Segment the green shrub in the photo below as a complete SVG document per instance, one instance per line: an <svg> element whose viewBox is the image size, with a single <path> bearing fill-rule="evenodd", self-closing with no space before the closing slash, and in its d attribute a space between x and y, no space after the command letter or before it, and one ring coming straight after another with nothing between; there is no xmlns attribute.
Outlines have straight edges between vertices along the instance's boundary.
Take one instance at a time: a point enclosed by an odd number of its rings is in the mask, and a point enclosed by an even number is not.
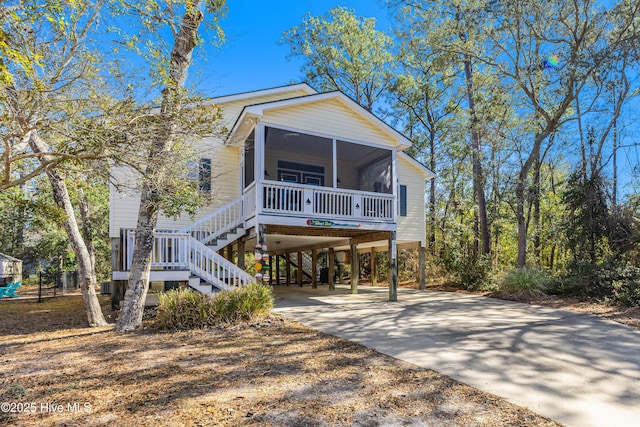
<svg viewBox="0 0 640 427"><path fill-rule="evenodd" d="M614 303L626 306L640 306L640 268L629 265L621 266L617 271L616 277L611 284L613 288L610 300Z"/></svg>
<svg viewBox="0 0 640 427"><path fill-rule="evenodd" d="M449 271L454 274L454 280L456 284L465 289L472 290L492 290L491 277L492 274L491 263L488 257L482 257L475 258L465 258L461 260L456 260L448 264Z"/></svg>
<svg viewBox="0 0 640 427"><path fill-rule="evenodd" d="M234 323L240 321L254 321L266 317L270 312L273 307L274 302L271 288L265 285L253 283L243 287L237 288L231 291L219 292L213 299L214 314L218 323Z"/></svg>
<svg viewBox="0 0 640 427"><path fill-rule="evenodd" d="M502 274L498 281L498 291L518 297L530 298L544 295L544 294L551 282L551 279L542 270L529 268L522 269L514 269Z"/></svg>
<svg viewBox="0 0 640 427"><path fill-rule="evenodd" d="M606 259L598 263L593 263L584 259L574 259L568 263L566 271L552 291L562 295L570 295L579 297L600 298L611 296L617 268L616 263Z"/></svg>
<svg viewBox="0 0 640 427"><path fill-rule="evenodd" d="M594 264L583 260L570 262L566 274L558 282L553 291L560 294L577 296L583 298L596 298L611 304L618 304L628 306L640 306L640 268L629 263L610 258Z"/></svg>
<svg viewBox="0 0 640 427"><path fill-rule="evenodd" d="M214 308L212 298L204 294L185 288L177 288L159 294L159 301L153 326L159 329L172 330L195 329L214 325Z"/></svg>
<svg viewBox="0 0 640 427"><path fill-rule="evenodd" d="M204 328L223 323L226 324L244 321L256 321L267 316L273 307L273 297L270 287L262 284L252 284L228 291L221 291L213 297L185 288L174 289L159 295L160 300L153 325L156 329L171 330L179 330Z"/></svg>

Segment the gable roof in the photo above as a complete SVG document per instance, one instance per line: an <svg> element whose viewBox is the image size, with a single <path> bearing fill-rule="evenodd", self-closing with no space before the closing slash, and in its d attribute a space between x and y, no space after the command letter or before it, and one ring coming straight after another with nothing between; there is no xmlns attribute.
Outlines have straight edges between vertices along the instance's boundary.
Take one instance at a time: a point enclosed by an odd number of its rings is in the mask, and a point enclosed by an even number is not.
<svg viewBox="0 0 640 427"><path fill-rule="evenodd" d="M373 126L388 136L394 141L397 149L402 150L407 148L412 145L411 141L399 132L372 113L367 110L353 100L341 91L334 91L323 93L317 93L274 101L254 104L245 106L233 126L226 143L235 144L242 142L251 131L259 119L269 110L307 104L329 100L337 100Z"/></svg>
<svg viewBox="0 0 640 427"><path fill-rule="evenodd" d="M0 261L20 262L22 262L22 261L18 259L2 253L0 253Z"/></svg>
<svg viewBox="0 0 640 427"><path fill-rule="evenodd" d="M231 102L240 101L244 99L248 99L265 96L281 94L284 94L288 92L303 91L309 95L319 93L308 84L303 82L304 83L300 83L270 88L221 96L210 99L209 102L217 104Z"/></svg>
<svg viewBox="0 0 640 427"><path fill-rule="evenodd" d="M397 156L404 159L412 166L416 169L420 171L427 179L431 179L435 178L436 174L420 162L408 154L404 152L399 152Z"/></svg>

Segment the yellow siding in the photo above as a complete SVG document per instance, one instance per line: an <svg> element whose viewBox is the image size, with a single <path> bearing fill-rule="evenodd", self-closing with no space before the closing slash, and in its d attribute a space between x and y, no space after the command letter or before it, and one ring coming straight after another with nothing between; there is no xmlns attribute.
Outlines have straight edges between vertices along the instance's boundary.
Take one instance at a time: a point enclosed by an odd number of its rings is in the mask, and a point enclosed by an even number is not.
<svg viewBox="0 0 640 427"><path fill-rule="evenodd" d="M355 168L353 162L337 159L338 179L341 181L336 185L340 188L350 189L354 189L358 188L358 169Z"/></svg>
<svg viewBox="0 0 640 427"><path fill-rule="evenodd" d="M398 216L398 224L397 239L400 241L421 241L424 246L426 243L426 231L425 182L425 177L406 160L398 155L397 166L398 170L399 184L407 186L407 217Z"/></svg>
<svg viewBox="0 0 640 427"><path fill-rule="evenodd" d="M210 205L203 207L193 219L185 214L174 220L160 215L158 222L158 229L165 229L178 230L188 225L197 219L240 196L239 183L239 165L240 153L238 148L225 146L221 141L213 139L207 139L198 143L198 154L203 157L212 159L212 194L215 198ZM135 228L136 224L139 205L139 193L134 190L136 186L136 176L132 173L123 168L113 168L112 172L117 183L126 184L127 190L118 191L112 186L110 198L110 237L119 237L119 228Z"/></svg>
<svg viewBox="0 0 640 427"><path fill-rule="evenodd" d="M367 121L337 100L325 100L325 101L265 111L262 122L352 141L370 143L395 148L395 142L392 137ZM193 143L201 157L212 158L212 192L216 197L212 204L201 209L198 215L194 218L184 215L175 220L160 216L157 229L170 229L175 230L185 227L197 219L240 196L240 171L239 164L241 148L225 146L222 140L210 138ZM407 186L407 217L399 217L397 237L399 241L420 241L425 244L425 177L405 159L398 157L398 176L400 184ZM120 228L135 228L139 204L139 196L135 190L136 176L123 168L114 168L113 172L117 182L128 183L127 190L117 191L113 186L111 192L110 237L118 237ZM306 95L306 91L300 90L285 93L251 98L221 104L228 127L231 127L242 110L243 106ZM271 173L268 179L277 180L276 160L281 159L290 160L288 153L272 152L270 157L265 160L265 169ZM330 185L333 179L331 175L332 165L330 159L306 158L296 155L296 161L312 164L320 164L325 167L326 184ZM346 176L339 176L341 182L340 186L357 186L357 176ZM338 160L339 170L352 170Z"/></svg>
<svg viewBox="0 0 640 427"><path fill-rule="evenodd" d="M245 98L241 100L219 104L223 113L223 122L228 129L230 130L245 106L250 105L274 101L307 95L308 93L302 90L301 90L263 96L258 96L250 98Z"/></svg>
<svg viewBox="0 0 640 427"><path fill-rule="evenodd" d="M239 148L225 146L221 140L211 138L193 143L199 156L212 159L212 193L217 197L210 205L202 208L195 219L200 217L233 200L240 196L239 185L240 172L239 165L240 155ZM120 228L135 228L136 224L139 205L139 195L135 190L137 178L132 172L122 168L113 168L112 172L119 183L126 185L127 190L118 191L112 185L110 199L110 237L118 237ZM223 122L228 129L232 126L245 105L256 104L307 95L307 90L293 90L276 94L257 96L220 104L223 112ZM174 220L160 216L158 223L158 229L180 229L191 223L193 219L186 215L182 215L179 219Z"/></svg>
<svg viewBox="0 0 640 427"><path fill-rule="evenodd" d="M395 143L393 139L337 100L326 100L317 102L265 111L262 122L324 135L353 141L377 144L377 145L395 147Z"/></svg>

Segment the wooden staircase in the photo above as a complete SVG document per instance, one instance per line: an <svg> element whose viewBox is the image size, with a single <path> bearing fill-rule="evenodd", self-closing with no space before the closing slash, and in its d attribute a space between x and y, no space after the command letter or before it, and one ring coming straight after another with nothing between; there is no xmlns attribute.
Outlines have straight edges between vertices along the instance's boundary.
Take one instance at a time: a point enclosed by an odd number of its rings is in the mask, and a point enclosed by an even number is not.
<svg viewBox="0 0 640 427"><path fill-rule="evenodd" d="M312 267L312 258L307 254L303 252L302 257L302 271L307 277L311 279L313 278ZM290 254L289 260L295 267L299 268L298 255L297 251ZM320 269L317 269L317 275L316 280L319 280L320 274Z"/></svg>
<svg viewBox="0 0 640 427"><path fill-rule="evenodd" d="M176 233L188 235L187 243L189 255L189 266L192 276L189 281L190 287L206 294L211 294L221 290L226 290L251 283L256 280L244 271L217 253L217 251L231 244L244 235L242 212L242 197L223 206Z"/></svg>

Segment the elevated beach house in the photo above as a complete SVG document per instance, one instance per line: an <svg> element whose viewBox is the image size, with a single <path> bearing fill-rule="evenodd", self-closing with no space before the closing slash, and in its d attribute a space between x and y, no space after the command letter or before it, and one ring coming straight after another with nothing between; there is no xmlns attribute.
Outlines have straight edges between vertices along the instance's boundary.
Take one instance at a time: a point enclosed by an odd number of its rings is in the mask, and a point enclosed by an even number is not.
<svg viewBox="0 0 640 427"><path fill-rule="evenodd" d="M409 140L341 92L318 93L306 83L215 98L211 101L221 107L228 134L225 138L207 138L198 142L200 188L215 196L212 204L200 210L195 218L185 215L176 220L160 217L154 251L154 266L151 273L152 287L159 290L185 285L206 293L243 285L256 280L281 281L280 269L268 268L286 260L285 280L290 281L290 265L296 266L297 283L302 283L303 275L314 285L320 280L333 286L335 260L351 262L352 290L357 291L359 253L389 251L391 272L390 298L394 300L397 281L397 250L414 247L424 255L425 237L425 184L434 174L403 151L412 145ZM111 187L110 229L113 251L113 281L126 281L130 268L139 198L136 194L118 191L116 186ZM258 275L245 273L245 251L260 259ZM127 180L125 170L114 170L114 176Z"/></svg>

